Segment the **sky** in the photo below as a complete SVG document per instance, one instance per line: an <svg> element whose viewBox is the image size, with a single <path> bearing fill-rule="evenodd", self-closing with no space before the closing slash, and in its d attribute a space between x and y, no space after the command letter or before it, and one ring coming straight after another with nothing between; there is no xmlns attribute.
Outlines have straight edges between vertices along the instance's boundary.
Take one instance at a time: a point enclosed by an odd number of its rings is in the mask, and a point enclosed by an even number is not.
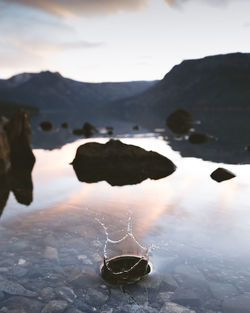
<svg viewBox="0 0 250 313"><path fill-rule="evenodd" d="M63 76L86 82L119 81L148 80L161 79L175 65L186 59L193 59L200 58L210 55L250 51L250 0L70 0L0 0L0 78L7 78L13 75L24 72L37 72L45 70L60 72Z"/></svg>

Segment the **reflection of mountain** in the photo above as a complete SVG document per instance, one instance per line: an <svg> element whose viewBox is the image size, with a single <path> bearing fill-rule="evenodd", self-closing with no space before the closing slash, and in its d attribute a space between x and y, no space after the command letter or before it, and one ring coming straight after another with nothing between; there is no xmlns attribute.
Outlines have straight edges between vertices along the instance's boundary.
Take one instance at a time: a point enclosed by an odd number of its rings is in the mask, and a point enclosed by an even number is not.
<svg viewBox="0 0 250 313"><path fill-rule="evenodd" d="M168 115L177 109L183 108L192 114L195 120L201 120L201 125L195 125L196 130L203 131L219 139L216 141L212 141L201 146L194 146L187 142L181 142L171 139L172 133L168 130L166 131L170 138L170 143L174 149L180 150L183 155L188 156L196 156L211 160L228 162L233 163L244 162L248 162L249 156L244 150L245 146L250 143L249 135L250 131L250 54L235 53L235 54L212 56L197 60L191 60L185 61L175 67L159 82L140 95L134 97L123 101L119 105L119 112L113 104L110 109L118 116L124 115L126 119L135 121L149 127L166 127L166 119Z"/></svg>

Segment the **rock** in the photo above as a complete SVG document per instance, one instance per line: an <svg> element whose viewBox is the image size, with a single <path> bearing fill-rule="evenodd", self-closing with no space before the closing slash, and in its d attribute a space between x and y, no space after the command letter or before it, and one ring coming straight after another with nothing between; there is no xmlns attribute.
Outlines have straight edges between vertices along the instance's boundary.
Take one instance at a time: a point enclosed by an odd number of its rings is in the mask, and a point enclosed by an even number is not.
<svg viewBox="0 0 250 313"><path fill-rule="evenodd" d="M56 248L50 247L46 247L45 249L44 256L45 258L50 259L54 259L58 260L58 252Z"/></svg>
<svg viewBox="0 0 250 313"><path fill-rule="evenodd" d="M210 291L215 298L222 300L225 298L232 298L230 297L235 296L239 293L238 291L233 285L224 283L213 282L209 282Z"/></svg>
<svg viewBox="0 0 250 313"><path fill-rule="evenodd" d="M98 132L96 128L91 123L87 122L86 122L81 129L75 129L73 130L73 134L80 136L83 135L87 138L92 137L94 133Z"/></svg>
<svg viewBox="0 0 250 313"><path fill-rule="evenodd" d="M181 306L175 303L170 302L166 302L164 306L161 308L160 313L197 313L194 311L189 309L184 307L185 306Z"/></svg>
<svg viewBox="0 0 250 313"><path fill-rule="evenodd" d="M61 124L61 127L65 129L68 128L68 123L64 122Z"/></svg>
<svg viewBox="0 0 250 313"><path fill-rule="evenodd" d="M6 125L6 130L10 147L10 157L11 165L12 169L23 170L29 170L31 171L34 165L35 161L35 157L32 151L30 143L30 137L31 131L28 116L24 111L20 111L14 114L10 120Z"/></svg>
<svg viewBox="0 0 250 313"><path fill-rule="evenodd" d="M233 178L237 176L228 170L223 168L219 168L215 170L210 176L212 179L218 182L220 182L232 179Z"/></svg>
<svg viewBox="0 0 250 313"><path fill-rule="evenodd" d="M66 301L56 300L52 300L54 301L51 301L45 306L41 312L42 313L61 313L67 308L68 304Z"/></svg>
<svg viewBox="0 0 250 313"><path fill-rule="evenodd" d="M167 125L174 133L179 134L185 134L189 132L193 125L193 119L190 113L183 109L179 109L177 110L168 116L167 121Z"/></svg>
<svg viewBox="0 0 250 313"><path fill-rule="evenodd" d="M5 307L8 310L4 312L13 313L37 313L41 313L42 305L43 307L42 303L34 299L27 298L18 296L15 296L11 297L1 303L1 308Z"/></svg>
<svg viewBox="0 0 250 313"><path fill-rule="evenodd" d="M23 277L28 273L28 269L25 268L21 266L15 266L13 269L13 274L17 277Z"/></svg>
<svg viewBox="0 0 250 313"><path fill-rule="evenodd" d="M54 291L53 288L49 287L46 287L44 288L40 291L39 296L42 300L47 301L54 299L55 297L56 296Z"/></svg>
<svg viewBox="0 0 250 313"><path fill-rule="evenodd" d="M10 168L10 146L9 144L7 135L3 127L4 126L0 124L0 176L5 174L6 173L7 173Z"/></svg>
<svg viewBox="0 0 250 313"><path fill-rule="evenodd" d="M53 127L52 123L49 121L44 121L40 123L40 126L43 131L51 131Z"/></svg>
<svg viewBox="0 0 250 313"><path fill-rule="evenodd" d="M175 171L176 167L169 159L155 152L145 150L137 146L125 144L118 140L111 140L105 144L102 144L93 142L82 145L78 148L75 158L72 163L77 176L80 181L91 183L105 180L111 185L115 185L119 186L139 183L148 178L155 179L159 179L167 176L171 174Z"/></svg>
<svg viewBox="0 0 250 313"><path fill-rule="evenodd" d="M133 128L133 130L138 131L139 130L139 126L137 125L136 124Z"/></svg>
<svg viewBox="0 0 250 313"><path fill-rule="evenodd" d="M12 282L8 280L0 278L0 291L4 292L10 295L15 295L29 297L34 297L38 295L34 292L26 289L21 285L15 282Z"/></svg>
<svg viewBox="0 0 250 313"><path fill-rule="evenodd" d="M58 296L64 300L65 300L70 303L73 303L75 300L77 296L76 295L72 289L68 287L64 286L66 287L60 287L55 290L55 291L57 295Z"/></svg>
<svg viewBox="0 0 250 313"><path fill-rule="evenodd" d="M90 305L94 306L98 306L102 305L108 300L108 296L102 292L99 291L95 289L89 288L87 292L86 298L86 302Z"/></svg>
<svg viewBox="0 0 250 313"><path fill-rule="evenodd" d="M193 144L200 144L204 143L208 141L210 137L208 135L200 133L192 133L189 137L189 142Z"/></svg>
<svg viewBox="0 0 250 313"><path fill-rule="evenodd" d="M244 293L244 294L234 297L229 298L224 300L222 307L223 307L223 313L249 313L250 311L250 293Z"/></svg>

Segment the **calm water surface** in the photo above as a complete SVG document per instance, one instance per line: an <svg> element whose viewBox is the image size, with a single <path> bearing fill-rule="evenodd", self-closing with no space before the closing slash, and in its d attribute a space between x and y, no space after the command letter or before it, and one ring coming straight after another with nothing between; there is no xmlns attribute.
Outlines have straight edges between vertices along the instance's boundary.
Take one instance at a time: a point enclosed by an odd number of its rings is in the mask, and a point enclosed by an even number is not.
<svg viewBox="0 0 250 313"><path fill-rule="evenodd" d="M70 163L74 158L76 150L79 145L93 140L80 140L53 151L35 150L36 162L32 175L34 187L32 204L27 207L18 204L11 194L0 221L0 243L1 247L0 266L0 312L10 312L17 307L25 312L57 312L53 305L62 306L58 312L137 312L170 312L165 303L178 303L188 311L181 311L179 306L173 307L171 312L217 312L233 313L250 312L250 205L249 201L250 187L250 165L223 165L192 158L182 158L179 153L172 150L163 139L149 136L139 138L123 138L122 142L140 146L148 150L156 151L170 158L177 165L177 171L170 176L157 181L147 180L137 185L118 187L112 187L106 182L90 184L79 182ZM110 238L117 240L127 234L128 217L132 218L133 232L138 241L144 246L150 247L150 259L153 265L153 272L145 279L136 285L123 287L108 285L99 275L99 268L103 258L103 249L106 238L104 231L97 220L102 221L107 228ZM236 173L236 178L219 184L210 178L210 174L220 165ZM95 140L103 143L108 140L100 138ZM5 287L11 282L13 287Z"/></svg>

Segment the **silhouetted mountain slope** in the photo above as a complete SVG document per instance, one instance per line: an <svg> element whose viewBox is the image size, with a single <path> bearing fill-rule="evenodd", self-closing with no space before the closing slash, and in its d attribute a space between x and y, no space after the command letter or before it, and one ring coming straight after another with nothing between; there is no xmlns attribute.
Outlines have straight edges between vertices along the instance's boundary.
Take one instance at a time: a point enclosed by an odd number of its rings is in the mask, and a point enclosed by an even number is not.
<svg viewBox="0 0 250 313"><path fill-rule="evenodd" d="M0 116L2 115L8 117L9 117L15 112L18 110L23 109L29 113L31 115L37 114L39 113L39 109L35 107L25 105L18 103L7 101L1 101L0 99Z"/></svg>
<svg viewBox="0 0 250 313"><path fill-rule="evenodd" d="M5 100L24 103L33 106L39 107L41 111L75 110L79 110L82 112L94 111L98 106L114 100L123 99L141 93L154 84L154 82L145 82L141 81L137 82L107 83L84 83L65 78L58 73L54 73L47 71L44 72L31 74L32 73L25 73L14 76L6 80L0 80L0 100Z"/></svg>
<svg viewBox="0 0 250 313"><path fill-rule="evenodd" d="M180 64L175 66L163 79L140 95L123 101L120 108L127 118L134 118L149 124L148 117L153 115L151 122L160 122L165 123L165 119L170 113L179 108L183 108L189 111L196 112L197 118L201 118L207 111L243 111L250 110L250 54L234 53L234 54L211 56L201 59L184 61ZM111 108L115 113L115 105Z"/></svg>

